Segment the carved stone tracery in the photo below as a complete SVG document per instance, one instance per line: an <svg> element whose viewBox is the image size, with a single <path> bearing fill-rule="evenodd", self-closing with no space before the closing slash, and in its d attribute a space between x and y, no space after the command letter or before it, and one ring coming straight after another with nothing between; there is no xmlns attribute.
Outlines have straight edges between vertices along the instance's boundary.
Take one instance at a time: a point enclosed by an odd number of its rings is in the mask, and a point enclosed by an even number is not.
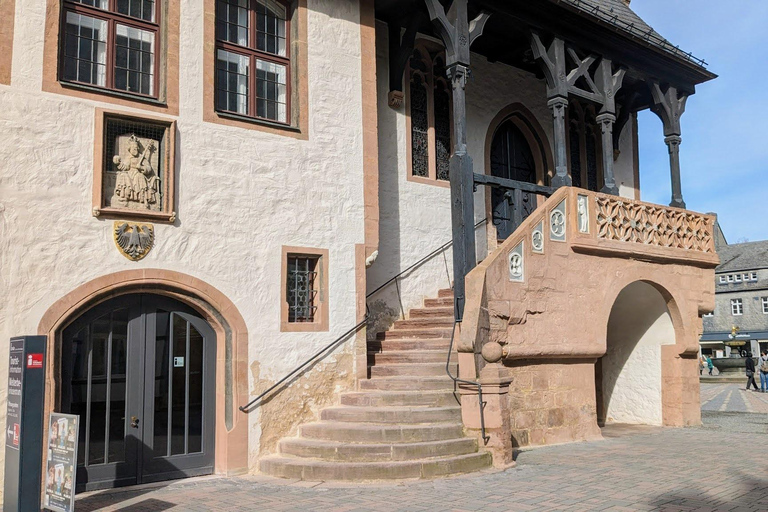
<svg viewBox="0 0 768 512"><path fill-rule="evenodd" d="M607 197L597 196L596 201L596 213L597 237L603 239L638 243L655 246L698 251L708 253L714 252L714 248L711 225L703 215L647 204L640 204Z"/></svg>

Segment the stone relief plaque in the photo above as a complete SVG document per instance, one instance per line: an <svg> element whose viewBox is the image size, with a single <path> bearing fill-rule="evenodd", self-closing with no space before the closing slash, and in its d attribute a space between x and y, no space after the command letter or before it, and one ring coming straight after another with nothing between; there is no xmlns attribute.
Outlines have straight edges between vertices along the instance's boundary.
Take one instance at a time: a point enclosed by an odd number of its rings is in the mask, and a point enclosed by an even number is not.
<svg viewBox="0 0 768 512"><path fill-rule="evenodd" d="M578 195L577 208L578 217L579 233L588 233L589 229L588 225L589 223L588 200L587 196L582 195Z"/></svg>
<svg viewBox="0 0 768 512"><path fill-rule="evenodd" d="M108 207L141 210L161 211L162 197L158 151L161 141L148 137L139 137L132 133L115 136L114 146L116 153L112 158L112 165L108 166L104 182L104 196Z"/></svg>
<svg viewBox="0 0 768 512"><path fill-rule="evenodd" d="M509 272L509 280L515 282L524 282L524 254L523 250L524 246L524 242L522 241L510 251L508 264Z"/></svg>
<svg viewBox="0 0 768 512"><path fill-rule="evenodd" d="M132 219L142 219L165 222L175 222L174 171L175 122L141 118L109 112L98 112L97 117L97 139L101 139L101 157L96 161L93 212L94 217L105 216Z"/></svg>
<svg viewBox="0 0 768 512"><path fill-rule="evenodd" d="M544 252L544 242L543 229L544 231L543 222L545 221L541 220L534 229L531 236L532 251L535 253L540 253L540 254Z"/></svg>
<svg viewBox="0 0 768 512"><path fill-rule="evenodd" d="M564 198L550 213L550 240L554 241L565 242L566 240L566 201Z"/></svg>

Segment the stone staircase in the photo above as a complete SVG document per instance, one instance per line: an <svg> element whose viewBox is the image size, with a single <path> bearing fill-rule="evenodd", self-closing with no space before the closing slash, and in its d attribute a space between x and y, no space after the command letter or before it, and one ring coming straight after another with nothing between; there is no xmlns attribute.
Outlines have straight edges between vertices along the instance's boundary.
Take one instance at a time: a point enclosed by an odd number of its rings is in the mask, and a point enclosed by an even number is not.
<svg viewBox="0 0 768 512"><path fill-rule="evenodd" d="M492 463L490 453L479 451L476 439L464 437L460 407L453 393L453 381L445 374L445 364L453 323L453 290L440 290L437 298L425 300L424 307L410 311L409 319L396 321L391 330L379 334L378 339L368 343L369 379L360 382L360 391L341 393L340 405L322 409L320 421L299 426L299 437L283 439L279 444L279 454L263 458L260 464L261 471L274 476L307 480L370 480L426 478L473 471L489 467ZM452 363L452 373L456 375L456 364Z"/></svg>

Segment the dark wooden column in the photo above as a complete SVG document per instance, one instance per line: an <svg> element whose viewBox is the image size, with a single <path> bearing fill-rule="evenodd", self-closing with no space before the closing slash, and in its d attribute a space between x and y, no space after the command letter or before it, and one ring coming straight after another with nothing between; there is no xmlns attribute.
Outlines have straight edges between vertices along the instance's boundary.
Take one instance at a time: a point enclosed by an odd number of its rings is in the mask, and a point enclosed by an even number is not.
<svg viewBox="0 0 768 512"><path fill-rule="evenodd" d="M468 19L467 6L468 0L454 0L451 9L453 19L449 20L443 7L439 0L425 0L431 18L446 48L446 61L447 75L452 84L453 118L453 148L449 163L450 177L453 244L454 303L455 319L462 321L466 297L464 278L476 264L476 257L474 223L474 182L473 163L466 146L467 132L465 88L470 71L470 47L473 41L482 34L483 28L489 14L483 13L470 23Z"/></svg>
<svg viewBox="0 0 768 512"><path fill-rule="evenodd" d="M535 58L539 60L547 82L547 91L548 105L552 111L554 124L555 168L555 174L551 181L551 185L556 188L572 185L572 178L568 175L567 158L565 117L568 104L568 81L566 73L565 46L563 39L555 38L549 48L545 48L538 34L534 31L531 35L531 47Z"/></svg>
<svg viewBox="0 0 768 512"><path fill-rule="evenodd" d="M616 121L616 112L615 97L622 85L625 72L623 68L614 73L611 60L602 58L595 73L595 80L596 88L602 99L600 113L595 117L600 126L602 134L602 148L604 185L601 192L618 196L619 190L615 180L614 167L613 128Z"/></svg>
<svg viewBox="0 0 768 512"><path fill-rule="evenodd" d="M654 104L652 111L658 115L662 121L665 139L664 140L668 148L670 163L670 168L672 195L670 207L686 208L682 193L679 154L679 147L682 140L681 136L680 118L685 110L685 106L688 96L679 94L676 87L671 86L663 93L660 84L653 82L651 88Z"/></svg>

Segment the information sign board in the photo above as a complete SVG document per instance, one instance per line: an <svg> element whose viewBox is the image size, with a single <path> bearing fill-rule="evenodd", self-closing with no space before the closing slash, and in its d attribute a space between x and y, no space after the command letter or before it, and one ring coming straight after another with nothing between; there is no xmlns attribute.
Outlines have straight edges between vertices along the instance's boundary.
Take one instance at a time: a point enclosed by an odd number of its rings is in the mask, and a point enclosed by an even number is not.
<svg viewBox="0 0 768 512"><path fill-rule="evenodd" d="M6 448L14 449L18 451L20 447L21 419L21 411L23 388L23 381L24 373L23 369L24 355L24 340L20 338L15 338L10 340L9 369L6 426Z"/></svg>
<svg viewBox="0 0 768 512"><path fill-rule="evenodd" d="M45 479L44 507L54 512L73 512L74 508L75 484L77 461L77 445L79 429L79 416L59 413L51 413L49 422Z"/></svg>

